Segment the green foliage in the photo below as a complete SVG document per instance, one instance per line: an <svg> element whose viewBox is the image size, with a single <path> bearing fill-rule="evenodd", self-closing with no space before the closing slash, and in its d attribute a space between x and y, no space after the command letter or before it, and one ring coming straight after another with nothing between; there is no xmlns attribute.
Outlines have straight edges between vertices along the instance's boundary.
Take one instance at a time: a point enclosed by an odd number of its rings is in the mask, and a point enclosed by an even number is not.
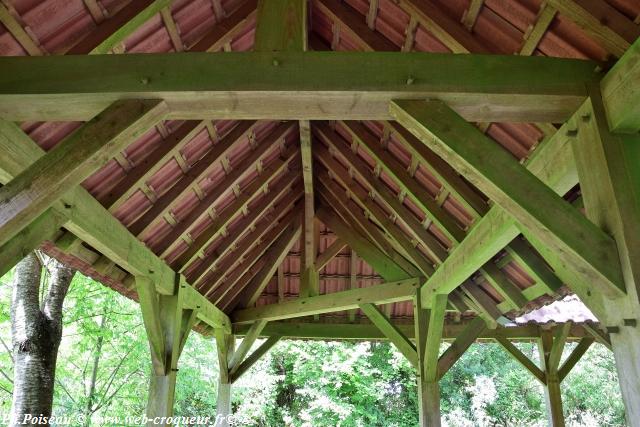
<svg viewBox="0 0 640 427"><path fill-rule="evenodd" d="M233 411L251 426L270 427L354 427L367 426L401 427L417 425L417 392L414 369L388 342L353 342L281 341L233 386ZM57 368L54 413L67 415L93 413L97 416L142 415L145 409L150 369L149 352L138 304L81 275L76 275L65 302L64 328ZM497 344L474 344L441 380L441 405L444 424L457 427L495 425L524 426L546 426L546 413L542 386ZM624 413L612 354L601 345L594 345L563 383L564 408L568 426L624 426ZM218 375L215 340L192 333L181 357L176 393L175 413L186 416L215 416ZM0 280L0 337L8 348L0 347L0 412L8 412L11 404L11 376L9 305L11 294L10 274ZM531 343L522 343L517 347L537 362L537 347ZM95 361L97 365L94 393L89 390ZM575 345L569 344L564 357Z"/></svg>

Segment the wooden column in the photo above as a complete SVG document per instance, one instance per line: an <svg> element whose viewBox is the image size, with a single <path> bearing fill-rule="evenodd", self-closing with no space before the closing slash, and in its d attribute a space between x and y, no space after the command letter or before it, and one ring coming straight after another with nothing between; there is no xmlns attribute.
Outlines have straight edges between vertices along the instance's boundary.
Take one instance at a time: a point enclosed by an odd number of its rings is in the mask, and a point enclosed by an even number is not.
<svg viewBox="0 0 640 427"><path fill-rule="evenodd" d="M637 133L625 134L610 131L612 120L611 104L604 101L599 88L592 87L589 98L578 111L572 124L574 132L573 149L581 187L586 216L603 230L614 237L625 283L626 295L614 299L600 296L594 291L602 310L597 314L601 323L605 325L610 333L612 347L615 357L619 380L629 425L640 426L640 326L638 322L640 318L640 175L638 167L640 156L640 137ZM630 50L630 57L635 53ZM619 64L625 65L622 59Z"/></svg>
<svg viewBox="0 0 640 427"><path fill-rule="evenodd" d="M229 426L228 419L232 412L231 401L231 383L229 375L229 364L233 356L235 349L235 335L226 334L221 330L216 330L215 334L217 343L218 360L220 371L217 400L216 425L224 427Z"/></svg>
<svg viewBox="0 0 640 427"><path fill-rule="evenodd" d="M174 295L160 295L155 290L155 284L148 278L139 276L135 279L145 327L149 342L153 368L147 406L147 416L150 420L147 425L169 425L164 423L159 424L153 420L159 417L171 417L173 413L178 360L189 333L196 320L196 310L183 310L183 290L188 286L181 277L177 275L176 291Z"/></svg>
<svg viewBox="0 0 640 427"><path fill-rule="evenodd" d="M434 298L432 307L428 310L422 306L420 292L418 291L414 300L414 314L416 345L418 360L417 378L418 384L419 426L424 427L437 427L441 426L440 409L440 396L438 372L437 366L440 342L442 335L444 316L447 299L447 295L439 295Z"/></svg>
<svg viewBox="0 0 640 427"><path fill-rule="evenodd" d="M538 343L540 358L540 363L545 375L545 380L544 389L547 412L547 416L549 425L555 427L565 427L560 384L561 381L558 370L560 361L568 333L569 334L570 322L563 327L556 330L555 338L549 331L544 331L541 338Z"/></svg>

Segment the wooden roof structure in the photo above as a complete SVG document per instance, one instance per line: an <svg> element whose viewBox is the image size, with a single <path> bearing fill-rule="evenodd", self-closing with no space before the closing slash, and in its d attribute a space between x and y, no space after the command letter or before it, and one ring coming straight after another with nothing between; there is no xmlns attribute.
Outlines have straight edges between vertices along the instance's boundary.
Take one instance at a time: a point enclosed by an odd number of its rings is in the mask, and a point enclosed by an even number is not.
<svg viewBox="0 0 640 427"><path fill-rule="evenodd" d="M636 299L636 240L629 239L639 228L634 167L635 150L602 151L596 142L616 134L637 135L640 125L638 107L640 4L634 0L311 0L82 0L11 1L0 3L0 183L0 264L3 274L27 252L37 247L122 293L140 300L154 355L162 360L167 341L160 319L168 306L177 305L183 337L194 324L228 343L233 334L247 334L249 344L259 335L373 339L371 323L416 363L423 364L432 383L437 376L437 345L443 336L442 325L465 325L460 352L483 334L495 337L515 318L575 292L606 327L618 328L637 313L637 302L626 302L617 314L610 303ZM559 343L570 337L609 342L605 331L585 323L585 329L557 328ZM423 323L425 345L410 343L405 326ZM244 343L229 363L238 367L250 349Z"/></svg>

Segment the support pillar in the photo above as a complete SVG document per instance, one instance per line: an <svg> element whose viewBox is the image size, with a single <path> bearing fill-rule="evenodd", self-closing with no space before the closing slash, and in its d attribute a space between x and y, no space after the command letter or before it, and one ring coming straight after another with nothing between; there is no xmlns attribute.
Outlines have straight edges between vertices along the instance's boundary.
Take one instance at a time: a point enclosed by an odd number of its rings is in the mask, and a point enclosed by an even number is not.
<svg viewBox="0 0 640 427"><path fill-rule="evenodd" d="M586 216L615 239L624 279L626 295L615 299L603 298L595 289L591 294L591 299L600 299L594 302L585 297L585 303L594 313L610 334L628 425L636 427L640 426L640 321L640 173L638 167L640 156L640 135L636 133L625 134L612 131L606 114L617 107L604 99L598 87L592 87L589 99L578 110L579 119L573 124L575 137L573 141L574 154L582 192ZM625 64L638 63L637 43L628 51L610 73L617 69L618 75L629 75Z"/></svg>
<svg viewBox="0 0 640 427"><path fill-rule="evenodd" d="M423 308L419 289L414 300L414 314L416 347L418 358L417 378L418 392L419 427L441 427L439 376L438 375L438 358L446 305L448 299L446 295L436 295L433 299L431 309Z"/></svg>
<svg viewBox="0 0 640 427"><path fill-rule="evenodd" d="M634 427L640 426L640 325L635 326L623 326L616 332L610 334L613 353L615 358L619 381L626 412L626 417L628 425Z"/></svg>
<svg viewBox="0 0 640 427"><path fill-rule="evenodd" d="M178 360L190 331L195 323L197 312L193 310L184 310L182 302L182 289L187 286L182 277L176 276L176 290L174 295L161 295L156 292L154 283L148 277L136 277L136 286L145 327L150 346L150 350L152 362L152 373L146 412L148 419L147 425L171 425L165 420L173 416L173 408L174 402Z"/></svg>
<svg viewBox="0 0 640 427"><path fill-rule="evenodd" d="M229 417L232 413L231 397L232 395L230 373L230 363L233 357L235 350L235 335L226 334L221 330L216 330L215 334L217 346L218 360L220 373L219 377L218 390L216 409L216 418L215 427L229 427Z"/></svg>

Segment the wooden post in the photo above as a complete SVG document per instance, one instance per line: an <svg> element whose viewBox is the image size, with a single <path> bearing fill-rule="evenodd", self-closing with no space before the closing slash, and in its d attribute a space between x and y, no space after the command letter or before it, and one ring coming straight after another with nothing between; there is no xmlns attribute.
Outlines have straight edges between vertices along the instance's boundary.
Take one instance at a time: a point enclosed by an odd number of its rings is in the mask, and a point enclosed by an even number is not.
<svg viewBox="0 0 640 427"><path fill-rule="evenodd" d="M170 425L162 421L162 417L171 417L173 413L178 360L189 333L196 320L196 310L183 310L184 290L188 285L181 276L177 276L177 289L174 295L161 295L156 293L154 283L146 277L139 276L135 279L145 327L149 341L153 369L150 386L147 408L148 425Z"/></svg>
<svg viewBox="0 0 640 427"><path fill-rule="evenodd" d="M440 413L440 393L437 372L437 362L438 352L442 330L442 323L438 319L444 320L444 309L447 299L445 294L434 299L434 306L430 309L423 309L419 290L414 299L414 314L416 346L418 357L418 367L417 371L418 391L419 427L437 427L441 426ZM438 347L434 349L435 341ZM442 311L442 316L438 315Z"/></svg>
<svg viewBox="0 0 640 427"><path fill-rule="evenodd" d="M599 88L592 88L588 99L578 111L574 122L575 138L573 142L574 154L587 218L614 237L625 283L626 295L616 299L605 298L593 292L602 308L598 314L599 320L609 329L623 399L625 404L627 421L631 426L640 426L640 332L638 324L640 317L640 179L636 162L640 155L640 137L636 134L613 133L610 129L615 122L612 118L614 103L605 101ZM628 61L638 56L636 49L629 52ZM620 64L625 64L621 58Z"/></svg>
<svg viewBox="0 0 640 427"><path fill-rule="evenodd" d="M557 427L565 427L560 385L560 380L558 372L558 367L568 332L571 324L567 323L564 327L557 330L555 338L549 331L543 331L541 339L538 342L540 357L540 364L545 374L545 384L544 388L548 422L550 426Z"/></svg>
<svg viewBox="0 0 640 427"><path fill-rule="evenodd" d="M218 387L216 422L215 425L225 427L229 426L228 419L232 412L231 399L231 385L229 373L229 366L235 350L235 335L225 334L224 331L217 329L215 335L217 343L218 360L220 372Z"/></svg>

